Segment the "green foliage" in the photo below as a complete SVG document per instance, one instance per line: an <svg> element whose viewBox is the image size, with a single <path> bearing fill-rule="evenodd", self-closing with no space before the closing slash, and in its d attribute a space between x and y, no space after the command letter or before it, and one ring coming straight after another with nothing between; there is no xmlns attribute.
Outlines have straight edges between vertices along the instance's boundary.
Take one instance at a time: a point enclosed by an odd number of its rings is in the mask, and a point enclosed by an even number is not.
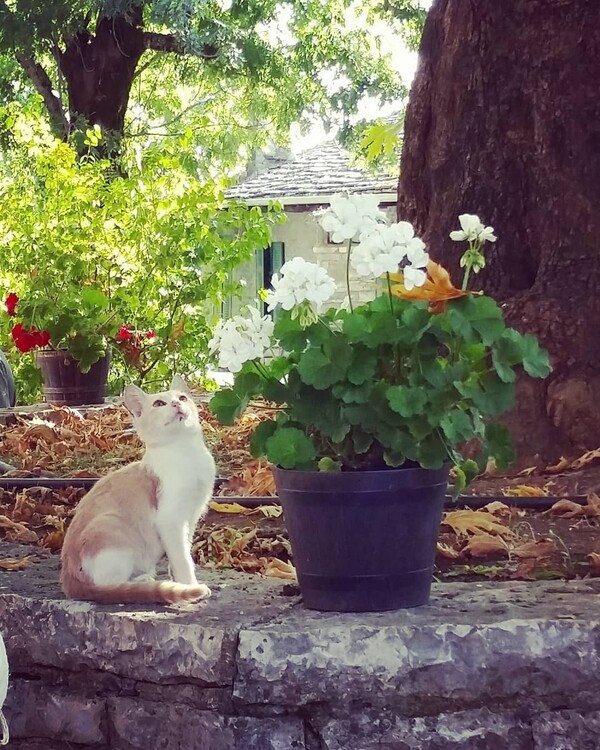
<svg viewBox="0 0 600 750"><path fill-rule="evenodd" d="M261 425L253 439L253 452L285 468L362 469L415 464L435 469L450 461L457 467L457 485L461 490L492 457L501 468L513 459L510 436L504 426L487 418L499 415L514 405L516 371L522 367L534 377L546 377L550 371L549 359L533 337L506 327L499 306L484 295L451 300L444 311L434 313L426 303L382 295L350 312L329 310L318 322L303 329L293 311L279 310L273 336L281 354L264 363L246 362L232 389L217 393L210 406L220 420L230 424L256 395L272 399L282 406L278 419ZM466 443L471 443L470 453L477 452L477 462L463 460L459 449ZM277 382L276 398L272 385Z"/></svg>
<svg viewBox="0 0 600 750"><path fill-rule="evenodd" d="M113 347L112 390L119 391L125 379L164 381L175 370L187 376L201 374L207 363L207 344L224 295L236 292L229 273L235 266L269 243L269 225L280 216L224 201L222 183L192 177L160 144L146 150L139 164L128 176L116 178L111 163L91 158L80 160L71 146L50 137L42 121L12 106L2 114L16 145L0 165L0 291L3 300L10 291L20 296L14 317L2 314L2 348L7 349L20 380L29 376L19 367L30 356L13 350L10 332L16 323L50 333L52 347L66 348L87 370L109 347ZM130 333L124 338L118 333L123 325ZM35 383L24 388L33 396Z"/></svg>
<svg viewBox="0 0 600 750"><path fill-rule="evenodd" d="M139 33L151 33L167 41L166 48L176 53L150 49L142 56L130 94L125 134L143 143L191 129L204 157L204 169L216 152L226 159L238 158L240 146L249 153L270 138L286 138L290 123L300 120L306 124L316 116L345 125L366 95L383 102L400 100L407 92L381 49L379 35L384 29L411 38L420 33L424 14L412 0L391 3L372 0L359 4L351 0L307 0L301 2L266 0L233 0L230 7L215 0L188 0L184 3L173 0L155 0L143 3L125 0L40 3L36 0L23 0L18 3L0 3L0 103L15 98L14 81L32 91L32 84L14 62L16 53L30 55L43 66L53 88L61 94L63 110L72 112L76 102L68 101L69 68L65 67L59 76L56 61L48 50L60 52L93 42L101 19L133 18L131 10L143 11ZM72 128L86 125L71 117ZM196 153L188 150L189 160L198 161Z"/></svg>

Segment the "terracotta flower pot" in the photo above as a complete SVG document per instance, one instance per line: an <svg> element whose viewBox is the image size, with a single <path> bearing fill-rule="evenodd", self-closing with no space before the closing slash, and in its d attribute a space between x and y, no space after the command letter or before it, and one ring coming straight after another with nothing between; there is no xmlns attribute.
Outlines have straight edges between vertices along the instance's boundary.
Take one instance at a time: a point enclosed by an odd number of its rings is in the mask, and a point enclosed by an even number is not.
<svg viewBox="0 0 600 750"><path fill-rule="evenodd" d="M99 404L104 403L110 360L110 352L92 366L88 373L82 373L77 362L64 350L41 350L36 352L36 361L41 370L43 383L43 393L45 401L53 404L75 406Z"/></svg>

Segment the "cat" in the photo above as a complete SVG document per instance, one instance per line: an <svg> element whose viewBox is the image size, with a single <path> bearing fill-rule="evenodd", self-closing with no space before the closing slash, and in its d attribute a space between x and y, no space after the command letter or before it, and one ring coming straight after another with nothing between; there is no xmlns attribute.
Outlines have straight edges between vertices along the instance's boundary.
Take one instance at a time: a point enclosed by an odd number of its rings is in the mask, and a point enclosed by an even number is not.
<svg viewBox="0 0 600 750"><path fill-rule="evenodd" d="M198 521L207 510L215 479L215 462L204 441L197 408L183 379L175 374L169 391L148 394L134 385L128 385L123 392L124 403L132 415L134 427L146 448L142 460L122 467L99 480L79 504L65 536L61 557L61 584L66 597L105 603L172 603L198 601L211 595L210 589L197 581L191 553L191 541ZM154 581L155 566L165 553L167 557L172 581Z"/></svg>

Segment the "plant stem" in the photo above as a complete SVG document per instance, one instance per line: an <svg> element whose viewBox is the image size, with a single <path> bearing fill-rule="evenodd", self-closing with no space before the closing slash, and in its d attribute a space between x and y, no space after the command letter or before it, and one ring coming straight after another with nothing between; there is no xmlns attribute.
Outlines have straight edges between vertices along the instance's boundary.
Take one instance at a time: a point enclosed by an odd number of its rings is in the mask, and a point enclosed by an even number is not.
<svg viewBox="0 0 600 750"><path fill-rule="evenodd" d="M461 290L463 291L467 289L467 286L471 268L469 267L471 266L467 266L465 270L465 272L462 284Z"/></svg>
<svg viewBox="0 0 600 750"><path fill-rule="evenodd" d="M393 306L392 293L391 282L390 273L386 271L386 275L388 290L388 294L390 306L390 310L393 314L394 311Z"/></svg>
<svg viewBox="0 0 600 750"><path fill-rule="evenodd" d="M266 380L269 380L271 377L268 372L264 367L262 363L252 359L252 363L258 373L262 377Z"/></svg>
<svg viewBox="0 0 600 750"><path fill-rule="evenodd" d="M348 239L348 244L347 256L346 265L346 283L348 295L349 306L350 312L354 311L351 298L350 277L350 259L352 243L352 239Z"/></svg>

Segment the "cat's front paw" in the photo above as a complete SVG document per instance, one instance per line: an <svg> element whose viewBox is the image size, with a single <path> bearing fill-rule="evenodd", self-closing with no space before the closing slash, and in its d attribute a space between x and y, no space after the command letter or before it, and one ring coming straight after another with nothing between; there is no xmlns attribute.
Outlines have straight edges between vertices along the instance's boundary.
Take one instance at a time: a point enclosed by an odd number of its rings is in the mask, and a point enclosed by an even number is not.
<svg viewBox="0 0 600 750"><path fill-rule="evenodd" d="M198 584L194 587L199 592L197 600L201 600L209 598L212 594L211 589L207 585L203 584Z"/></svg>

